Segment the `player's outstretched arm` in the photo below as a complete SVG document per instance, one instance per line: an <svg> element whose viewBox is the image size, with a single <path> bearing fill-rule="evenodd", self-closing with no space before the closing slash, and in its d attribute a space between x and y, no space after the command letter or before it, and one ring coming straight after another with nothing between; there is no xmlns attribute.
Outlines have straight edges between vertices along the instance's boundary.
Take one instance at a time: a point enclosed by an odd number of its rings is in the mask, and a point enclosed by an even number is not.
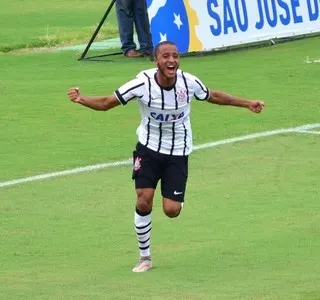
<svg viewBox="0 0 320 300"><path fill-rule="evenodd" d="M210 96L208 100L208 102L215 104L222 105L228 105L247 108L253 112L258 113L260 113L264 107L264 102L259 100L249 100L233 96L222 91L210 91Z"/></svg>
<svg viewBox="0 0 320 300"><path fill-rule="evenodd" d="M79 88L75 87L68 89L68 96L70 100L76 103L78 103L86 107L96 110L102 111L106 111L119 105L120 105L120 103L116 97L115 95L105 96L87 96L81 95L80 90Z"/></svg>

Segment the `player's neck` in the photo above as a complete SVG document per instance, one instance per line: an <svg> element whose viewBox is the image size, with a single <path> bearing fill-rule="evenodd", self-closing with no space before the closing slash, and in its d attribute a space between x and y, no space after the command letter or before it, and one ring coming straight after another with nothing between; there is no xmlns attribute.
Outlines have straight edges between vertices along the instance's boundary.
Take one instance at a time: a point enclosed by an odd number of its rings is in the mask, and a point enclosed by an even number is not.
<svg viewBox="0 0 320 300"><path fill-rule="evenodd" d="M172 78L169 78L167 77L159 71L157 71L155 75L156 82L157 82L160 87L165 89L169 89L173 88L176 82L176 76Z"/></svg>

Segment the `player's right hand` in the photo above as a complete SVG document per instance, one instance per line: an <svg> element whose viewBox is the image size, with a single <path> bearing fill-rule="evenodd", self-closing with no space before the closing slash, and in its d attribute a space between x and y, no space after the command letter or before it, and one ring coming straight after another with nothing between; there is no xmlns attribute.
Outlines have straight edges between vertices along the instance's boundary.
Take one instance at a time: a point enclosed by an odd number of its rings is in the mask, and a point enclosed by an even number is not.
<svg viewBox="0 0 320 300"><path fill-rule="evenodd" d="M80 89L77 87L73 87L68 90L68 96L70 100L76 103L79 103L81 100L80 93Z"/></svg>

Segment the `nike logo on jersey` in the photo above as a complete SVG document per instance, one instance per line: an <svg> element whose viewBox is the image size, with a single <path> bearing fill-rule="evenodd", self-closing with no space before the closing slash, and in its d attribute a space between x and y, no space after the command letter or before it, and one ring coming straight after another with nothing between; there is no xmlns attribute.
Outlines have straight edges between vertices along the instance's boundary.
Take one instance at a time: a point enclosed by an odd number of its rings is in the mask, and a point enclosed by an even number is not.
<svg viewBox="0 0 320 300"><path fill-rule="evenodd" d="M150 114L152 118L153 118L158 121L161 121L170 122L178 120L184 117L184 112L182 112L178 114L165 114L153 112L150 113Z"/></svg>
<svg viewBox="0 0 320 300"><path fill-rule="evenodd" d="M182 192L180 192L174 191L174 195L180 195L184 193Z"/></svg>

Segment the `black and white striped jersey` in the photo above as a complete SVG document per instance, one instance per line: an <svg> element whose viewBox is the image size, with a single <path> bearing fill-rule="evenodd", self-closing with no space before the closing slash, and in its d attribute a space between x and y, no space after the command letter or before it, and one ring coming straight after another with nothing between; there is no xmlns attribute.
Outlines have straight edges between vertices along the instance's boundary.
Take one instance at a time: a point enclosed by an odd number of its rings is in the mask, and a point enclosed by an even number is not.
<svg viewBox="0 0 320 300"><path fill-rule="evenodd" d="M170 88L164 88L159 85L156 78L157 69L149 69L139 73L136 78L126 83L114 92L121 104L125 105L133 99L137 99L139 103L141 116L141 122L137 130L137 133L140 143L153 150L160 153L179 156L188 155L192 152L192 133L190 121L190 105L192 98L203 101L209 99L209 89L196 77L179 69L177 72L177 77L175 85Z"/></svg>

